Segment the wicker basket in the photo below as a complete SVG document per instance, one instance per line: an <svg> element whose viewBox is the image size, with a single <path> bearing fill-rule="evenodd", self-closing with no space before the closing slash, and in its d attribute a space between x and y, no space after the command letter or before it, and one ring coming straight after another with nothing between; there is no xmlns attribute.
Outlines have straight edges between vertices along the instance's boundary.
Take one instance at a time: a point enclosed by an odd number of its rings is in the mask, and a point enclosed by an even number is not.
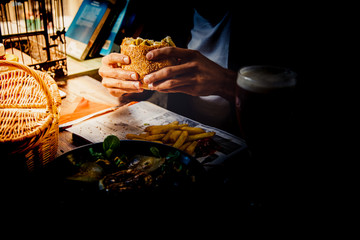
<svg viewBox="0 0 360 240"><path fill-rule="evenodd" d="M0 150L5 159L3 163L11 163L11 167L21 165L26 172L31 172L36 169L42 167L55 158L57 151L59 130L58 126L59 118L59 108L61 103L61 99L56 82L49 76L45 73L34 70L22 64L6 61L0 61L0 66L15 69L0 73Z"/></svg>

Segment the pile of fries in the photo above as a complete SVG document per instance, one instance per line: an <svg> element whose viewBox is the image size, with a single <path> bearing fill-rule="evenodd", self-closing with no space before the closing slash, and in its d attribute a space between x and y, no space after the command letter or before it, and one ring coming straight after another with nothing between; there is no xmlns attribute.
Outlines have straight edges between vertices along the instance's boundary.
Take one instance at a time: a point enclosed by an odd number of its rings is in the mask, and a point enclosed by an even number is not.
<svg viewBox="0 0 360 240"><path fill-rule="evenodd" d="M169 145L179 149L191 155L193 155L199 139L214 137L215 132L207 132L203 129L198 127L189 127L188 124L179 124L178 120L171 123L166 125L157 125L149 126L145 128L144 133L138 134L127 134L126 137L127 139L149 141L161 143Z"/></svg>

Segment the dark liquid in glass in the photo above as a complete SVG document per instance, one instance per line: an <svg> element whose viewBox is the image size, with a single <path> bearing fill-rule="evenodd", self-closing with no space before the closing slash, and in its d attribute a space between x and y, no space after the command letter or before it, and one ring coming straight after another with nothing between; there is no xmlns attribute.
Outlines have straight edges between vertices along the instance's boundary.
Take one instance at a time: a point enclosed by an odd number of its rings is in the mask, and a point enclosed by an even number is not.
<svg viewBox="0 0 360 240"><path fill-rule="evenodd" d="M242 136L246 140L252 154L267 158L278 154L284 152L288 149L288 144L291 144L293 131L295 126L292 121L292 115L294 108L294 99L295 73L283 68L264 66L251 66L240 69L237 87L236 104L236 108L239 126Z"/></svg>

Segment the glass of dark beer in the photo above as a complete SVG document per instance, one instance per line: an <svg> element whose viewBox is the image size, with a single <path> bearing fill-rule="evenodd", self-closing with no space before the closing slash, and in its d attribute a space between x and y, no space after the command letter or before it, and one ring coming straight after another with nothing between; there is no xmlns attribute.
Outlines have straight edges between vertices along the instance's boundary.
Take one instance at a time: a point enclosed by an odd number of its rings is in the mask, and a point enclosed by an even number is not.
<svg viewBox="0 0 360 240"><path fill-rule="evenodd" d="M296 73L289 69L275 66L248 66L240 69L238 75L237 81L236 110L241 135L247 142L250 152L254 155L265 157L273 157L274 155L286 150L287 146L291 140L292 134L295 127L291 119L294 108L296 77Z"/></svg>

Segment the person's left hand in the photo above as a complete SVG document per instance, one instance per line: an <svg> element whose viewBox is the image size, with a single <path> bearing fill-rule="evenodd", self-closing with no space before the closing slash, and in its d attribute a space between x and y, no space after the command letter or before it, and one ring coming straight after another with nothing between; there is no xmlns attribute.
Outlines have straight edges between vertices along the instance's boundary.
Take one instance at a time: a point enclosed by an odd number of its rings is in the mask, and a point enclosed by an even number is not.
<svg viewBox="0 0 360 240"><path fill-rule="evenodd" d="M174 57L178 59L179 64L174 66L166 67L160 70L147 75L144 78L144 82L149 84L149 89L164 92L180 92L195 96L219 95L229 100L233 101L235 93L236 77L236 73L228 69L224 68L207 58L198 51L174 47L165 47L151 51L145 56L150 60L157 60L163 58L167 58Z"/></svg>

